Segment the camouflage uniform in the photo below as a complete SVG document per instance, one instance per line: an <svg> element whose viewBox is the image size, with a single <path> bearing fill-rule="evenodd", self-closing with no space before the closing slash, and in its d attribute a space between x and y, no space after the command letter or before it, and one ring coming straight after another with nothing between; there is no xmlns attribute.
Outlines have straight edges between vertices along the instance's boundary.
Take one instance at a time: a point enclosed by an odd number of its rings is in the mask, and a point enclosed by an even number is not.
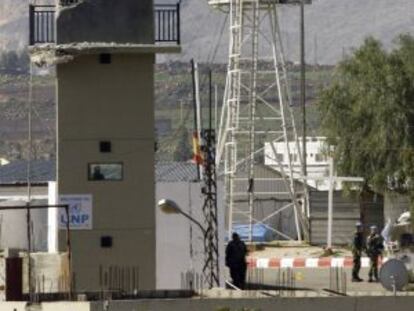
<svg viewBox="0 0 414 311"><path fill-rule="evenodd" d="M362 252L364 248L364 244L363 233L358 231L354 235L352 248L353 260L352 280L355 281L362 281L359 276L359 272L361 267L361 258Z"/></svg>
<svg viewBox="0 0 414 311"><path fill-rule="evenodd" d="M381 237L378 233L374 232L376 233L372 233L368 236L367 243L367 253L370 259L369 281L372 282L374 277L377 282L378 280L378 259L382 252L383 248L383 241Z"/></svg>

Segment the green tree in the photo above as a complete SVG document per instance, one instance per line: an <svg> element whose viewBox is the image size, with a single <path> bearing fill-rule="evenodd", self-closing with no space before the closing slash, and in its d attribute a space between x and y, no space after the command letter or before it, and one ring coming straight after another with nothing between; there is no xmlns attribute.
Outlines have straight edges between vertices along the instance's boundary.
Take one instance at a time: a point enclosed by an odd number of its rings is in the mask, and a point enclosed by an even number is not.
<svg viewBox="0 0 414 311"><path fill-rule="evenodd" d="M334 156L340 173L353 176L363 176L367 182L364 186L379 192L394 191L410 195L412 207L414 211L414 52L414 38L405 34L398 39L396 47L393 51L388 52L382 47L381 43L371 38L366 39L362 47L355 51L352 56L340 63L336 71L335 76L330 87L322 91L318 107L322 117L321 127L330 144L335 146Z"/></svg>
<svg viewBox="0 0 414 311"><path fill-rule="evenodd" d="M179 138L173 157L174 161L188 161L192 156L192 152L189 134L187 128L186 130L185 126L181 126L181 127L179 131Z"/></svg>

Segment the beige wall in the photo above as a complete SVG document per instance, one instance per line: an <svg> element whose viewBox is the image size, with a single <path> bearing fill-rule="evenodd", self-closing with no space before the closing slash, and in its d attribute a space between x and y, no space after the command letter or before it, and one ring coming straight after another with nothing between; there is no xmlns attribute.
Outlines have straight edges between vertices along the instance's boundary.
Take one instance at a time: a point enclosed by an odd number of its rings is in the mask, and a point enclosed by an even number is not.
<svg viewBox="0 0 414 311"><path fill-rule="evenodd" d="M112 54L112 64L100 64L98 55L88 55L77 57L73 62L57 65L58 87L58 162L57 177L59 194L93 194L93 231L73 231L71 235L73 255L73 266L78 290L98 290L99 265L139 266L140 274L140 288L155 288L155 238L154 183L154 145L153 66L154 56L142 54L136 55ZM87 168L90 162L123 162L123 181L88 181ZM100 140L112 141L112 153L100 153L98 144ZM113 236L113 248L100 248L100 236ZM64 231L60 232L60 247L64 249Z"/></svg>

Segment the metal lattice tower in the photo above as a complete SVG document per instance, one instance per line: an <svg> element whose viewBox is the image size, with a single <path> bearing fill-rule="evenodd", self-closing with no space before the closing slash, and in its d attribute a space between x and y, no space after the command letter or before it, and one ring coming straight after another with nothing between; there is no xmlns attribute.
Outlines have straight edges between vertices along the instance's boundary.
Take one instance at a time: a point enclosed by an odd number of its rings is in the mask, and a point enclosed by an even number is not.
<svg viewBox="0 0 414 311"><path fill-rule="evenodd" d="M205 259L203 269L203 276L209 288L212 288L220 285L219 278L219 253L218 230L217 201L216 165L215 164L215 131L210 128L202 131L203 146L202 147L204 161L203 168L203 176L204 186L202 190L204 197L203 211L205 230L204 241Z"/></svg>
<svg viewBox="0 0 414 311"><path fill-rule="evenodd" d="M231 236L233 225L242 219L249 224L249 240L252 241L253 224L261 224L284 238L301 240L303 233L307 239L307 207L298 201L307 202L306 186L295 181L291 155L283 165L275 146L276 143L283 142L289 156L289 142L296 141L297 150L300 150L291 106L291 99L278 20L278 4L297 4L300 0L211 0L209 4L229 13L229 56L227 77L219 128L216 159L218 168L224 166L223 170L225 178L228 232ZM287 208L293 208L297 237L291 237L268 224L268 220ZM265 157L264 148L265 140L272 146L274 160L278 163L278 178L262 178L255 173ZM255 216L257 212L256 202L261 198L270 196L278 198L285 203L277 210L261 218ZM299 162L302 162L302 156L299 151ZM264 192L263 188L270 188Z"/></svg>

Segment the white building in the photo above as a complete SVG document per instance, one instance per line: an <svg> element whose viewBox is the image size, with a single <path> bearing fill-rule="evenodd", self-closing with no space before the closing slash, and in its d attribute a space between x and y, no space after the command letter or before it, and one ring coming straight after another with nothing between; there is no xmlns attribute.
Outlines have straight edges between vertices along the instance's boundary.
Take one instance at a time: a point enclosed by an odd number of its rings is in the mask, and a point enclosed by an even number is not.
<svg viewBox="0 0 414 311"><path fill-rule="evenodd" d="M269 142L265 143L265 156L264 163L278 171L280 170L279 163L283 165L284 169L287 169L289 164L289 156L290 156L295 178L299 178L302 174L302 169L299 157L298 149L302 150L302 138L299 138L298 147L295 141L289 142L288 146L283 142L275 142L274 147L275 151ZM328 147L326 143L326 137L307 137L306 142L307 158L306 156L307 168L307 176L312 177L328 177L329 173L329 158L327 154ZM306 184L319 190L327 190L329 186L327 181L315 180L308 180ZM337 190L341 188L340 183L335 186Z"/></svg>

